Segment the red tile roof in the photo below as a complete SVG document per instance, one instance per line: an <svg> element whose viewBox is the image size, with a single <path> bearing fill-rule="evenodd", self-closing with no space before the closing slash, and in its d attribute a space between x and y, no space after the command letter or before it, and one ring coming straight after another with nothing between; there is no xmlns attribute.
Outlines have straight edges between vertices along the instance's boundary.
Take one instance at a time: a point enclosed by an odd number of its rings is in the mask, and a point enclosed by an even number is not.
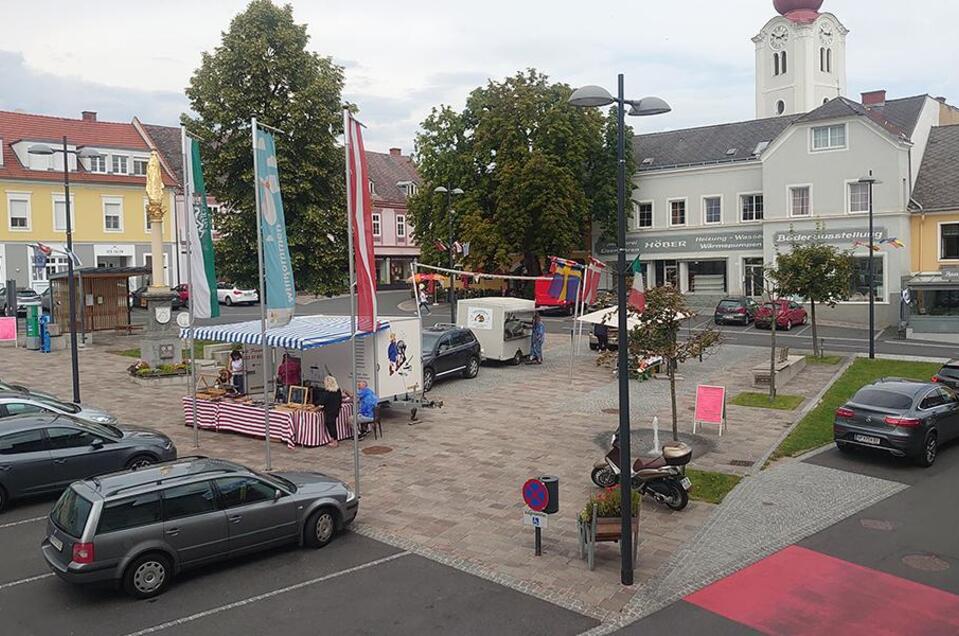
<svg viewBox="0 0 959 636"><path fill-rule="evenodd" d="M375 207L386 207L391 205L405 208L407 197L405 191L396 184L400 182L410 181L420 186L421 180L411 157L398 154L376 152L367 150L366 154L370 179L374 184L373 202Z"/></svg>
<svg viewBox="0 0 959 636"><path fill-rule="evenodd" d="M61 141L65 134L70 145L126 149L149 152L151 148L131 123L92 121L6 111L0 111L0 137L2 141L3 163L0 167L0 179L20 179L58 182L62 180L62 172L31 170L23 166L11 145L23 140L37 140L53 144ZM89 173L81 165L79 170L70 172L70 181L139 185L145 185L145 177L141 176ZM163 180L166 185L175 186L175 180L164 171Z"/></svg>

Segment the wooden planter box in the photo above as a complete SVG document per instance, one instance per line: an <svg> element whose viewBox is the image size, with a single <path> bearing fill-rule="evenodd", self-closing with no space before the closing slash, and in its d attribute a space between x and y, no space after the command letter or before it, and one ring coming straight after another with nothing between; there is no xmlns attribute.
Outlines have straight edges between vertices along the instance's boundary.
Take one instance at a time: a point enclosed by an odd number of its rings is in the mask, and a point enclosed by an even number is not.
<svg viewBox="0 0 959 636"><path fill-rule="evenodd" d="M610 542L619 543L622 535L622 522L621 517L597 517L597 507L594 503L591 520L586 522L578 519L580 551L580 558L587 560L589 569L593 570L595 566L595 549L597 544L603 542ZM632 539L633 563L636 563L638 551L640 517L638 513L632 519ZM640 499L640 511L643 504Z"/></svg>

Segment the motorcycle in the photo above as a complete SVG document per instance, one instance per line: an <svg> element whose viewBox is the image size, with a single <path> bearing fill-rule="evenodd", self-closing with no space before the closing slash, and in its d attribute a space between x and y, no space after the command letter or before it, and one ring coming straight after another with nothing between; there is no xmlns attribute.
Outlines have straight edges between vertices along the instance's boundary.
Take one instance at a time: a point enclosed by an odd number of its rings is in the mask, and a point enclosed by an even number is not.
<svg viewBox="0 0 959 636"><path fill-rule="evenodd" d="M683 467L691 461L692 449L681 441L664 446L661 455L651 459L637 458L632 466L631 477L632 488L645 496L649 496L673 510L683 510L688 504L688 491L692 484L683 472ZM609 488L619 483L621 469L619 465L620 449L618 434L614 434L611 441L611 448L603 462L596 463L591 474L591 479L598 487Z"/></svg>

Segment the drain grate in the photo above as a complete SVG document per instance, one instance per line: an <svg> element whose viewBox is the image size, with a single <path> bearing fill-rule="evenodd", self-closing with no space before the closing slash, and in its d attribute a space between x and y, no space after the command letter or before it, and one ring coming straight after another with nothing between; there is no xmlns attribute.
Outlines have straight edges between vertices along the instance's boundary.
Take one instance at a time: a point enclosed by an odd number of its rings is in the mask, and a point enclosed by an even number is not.
<svg viewBox="0 0 959 636"><path fill-rule="evenodd" d="M614 414L619 414L620 410L617 408L605 408L607 409L602 409L601 413L613 415Z"/></svg>
<svg viewBox="0 0 959 636"><path fill-rule="evenodd" d="M733 466L744 467L749 467L753 466L754 462L750 460L743 460L735 459L728 461L729 465Z"/></svg>
<svg viewBox="0 0 959 636"><path fill-rule="evenodd" d="M947 570L951 567L949 563L935 555L930 554L928 555L909 555L901 559L903 564L914 569L926 572L941 572Z"/></svg>
<svg viewBox="0 0 959 636"><path fill-rule="evenodd" d="M391 452L394 450L390 447L384 446L370 446L362 449L362 452L366 455L383 455Z"/></svg>

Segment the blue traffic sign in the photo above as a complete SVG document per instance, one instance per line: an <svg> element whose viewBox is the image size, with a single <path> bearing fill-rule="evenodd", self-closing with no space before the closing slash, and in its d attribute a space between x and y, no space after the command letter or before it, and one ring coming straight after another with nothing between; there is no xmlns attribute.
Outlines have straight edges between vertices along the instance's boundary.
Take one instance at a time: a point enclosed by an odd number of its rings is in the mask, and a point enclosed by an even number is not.
<svg viewBox="0 0 959 636"><path fill-rule="evenodd" d="M530 479L525 482L522 490L525 503L533 510L537 512L541 512L547 508L549 501L549 495L546 487L544 483L538 479Z"/></svg>

